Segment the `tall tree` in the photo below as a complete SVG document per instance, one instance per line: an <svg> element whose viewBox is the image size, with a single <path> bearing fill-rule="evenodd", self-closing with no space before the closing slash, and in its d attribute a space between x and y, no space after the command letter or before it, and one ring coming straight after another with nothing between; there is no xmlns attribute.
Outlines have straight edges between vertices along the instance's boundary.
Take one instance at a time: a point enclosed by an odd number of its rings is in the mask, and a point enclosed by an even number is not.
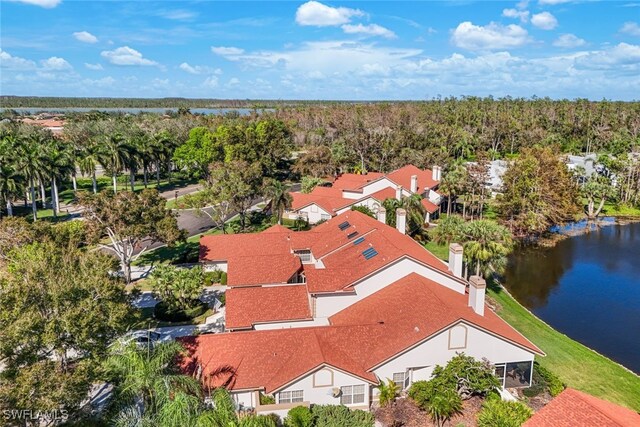
<svg viewBox="0 0 640 427"><path fill-rule="evenodd" d="M513 242L511 234L509 230L493 221L489 220L479 220L467 223L464 229L465 236L464 253L465 260L467 264L475 268L475 274L488 277L494 272L503 273L507 261L506 257L512 250L513 246Z"/></svg>
<svg viewBox="0 0 640 427"><path fill-rule="evenodd" d="M290 208L293 200L291 194L287 191L287 187L281 182L271 178L271 179L266 180L263 186L263 191L264 197L270 201L271 211L277 215L278 224L282 224L282 217L285 210Z"/></svg>
<svg viewBox="0 0 640 427"><path fill-rule="evenodd" d="M79 194L79 203L84 209L82 213L89 227L90 232L98 246L117 255L126 282L131 283L131 264L154 242L160 241L172 245L184 238L184 232L178 229L176 214L165 209L166 201L155 189L145 189L139 192L122 192L115 194L105 190L95 195L87 193ZM101 238L106 235L110 239L110 245L99 243Z"/></svg>
<svg viewBox="0 0 640 427"><path fill-rule="evenodd" d="M113 266L113 259L103 254L81 251L73 244L50 241L28 244L28 238L10 251L6 268L0 279L0 351L4 367L0 374L0 409L29 408L35 411L61 409L76 412L97 376L98 360L106 354L109 343L122 332L131 320L130 301L121 284L108 273ZM42 233L36 231L37 238L42 239Z"/></svg>

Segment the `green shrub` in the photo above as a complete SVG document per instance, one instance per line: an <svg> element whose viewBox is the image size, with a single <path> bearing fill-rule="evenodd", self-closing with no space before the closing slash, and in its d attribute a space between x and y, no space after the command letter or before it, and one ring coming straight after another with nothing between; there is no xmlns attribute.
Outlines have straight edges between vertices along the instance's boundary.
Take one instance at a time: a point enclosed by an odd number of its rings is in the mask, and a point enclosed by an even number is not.
<svg viewBox="0 0 640 427"><path fill-rule="evenodd" d="M226 285L227 273L223 271L219 270L215 270L213 271L209 271L204 273L204 286L209 286L217 284L221 284Z"/></svg>
<svg viewBox="0 0 640 427"><path fill-rule="evenodd" d="M222 306L225 306L226 302L226 294L224 293L220 293L217 297L217 298L220 302Z"/></svg>
<svg viewBox="0 0 640 427"><path fill-rule="evenodd" d="M284 427L312 427L314 424L314 418L312 413L310 409L306 407L302 406L298 406L291 409L288 413L284 420Z"/></svg>
<svg viewBox="0 0 640 427"><path fill-rule="evenodd" d="M379 391L379 403L381 407L384 407L391 403L395 402L395 400L399 393L399 388L397 384L391 379L387 379L387 382L381 382L378 387Z"/></svg>
<svg viewBox="0 0 640 427"><path fill-rule="evenodd" d="M541 366L538 362L534 362L534 375L538 373L545 382L550 394L554 397L561 393L565 389L565 385L558 376L553 373L547 369Z"/></svg>
<svg viewBox="0 0 640 427"><path fill-rule="evenodd" d="M315 405L312 409L312 414L315 419L315 427L372 427L374 423L374 417L372 413L360 410L351 410L343 405Z"/></svg>
<svg viewBox="0 0 640 427"><path fill-rule="evenodd" d="M533 411L527 406L520 402L510 402L497 399L488 399L483 403L483 407L478 416L478 427L519 427L528 419L533 415Z"/></svg>
<svg viewBox="0 0 640 427"><path fill-rule="evenodd" d="M432 398L426 405L426 409L436 426L441 427L454 415L462 411L462 400L458 393L451 389L447 389L434 395Z"/></svg>
<svg viewBox="0 0 640 427"><path fill-rule="evenodd" d="M270 395L266 395L262 393L260 393L259 398L261 406L262 405L276 404L276 400L274 396Z"/></svg>
<svg viewBox="0 0 640 427"><path fill-rule="evenodd" d="M357 211L369 216L373 218L376 218L376 216L374 212L367 206L352 206L351 209L353 211Z"/></svg>
<svg viewBox="0 0 640 427"><path fill-rule="evenodd" d="M435 387L435 383L431 381L416 381L409 387L408 395L420 408L425 409L427 405L431 400L435 394L436 390Z"/></svg>
<svg viewBox="0 0 640 427"><path fill-rule="evenodd" d="M154 309L154 317L159 320L171 322L178 322L189 321L205 313L209 305L199 300L194 300L193 305L188 309L171 308L164 302L159 302Z"/></svg>
<svg viewBox="0 0 640 427"><path fill-rule="evenodd" d="M220 284L224 286L228 285L227 284L227 274L226 272L222 272L220 279Z"/></svg>

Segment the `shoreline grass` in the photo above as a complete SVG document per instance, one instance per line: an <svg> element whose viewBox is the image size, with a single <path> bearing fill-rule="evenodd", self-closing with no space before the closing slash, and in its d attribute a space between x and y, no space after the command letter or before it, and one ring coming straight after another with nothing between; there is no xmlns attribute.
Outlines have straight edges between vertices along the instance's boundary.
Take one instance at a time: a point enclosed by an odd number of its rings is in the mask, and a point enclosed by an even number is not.
<svg viewBox="0 0 640 427"><path fill-rule="evenodd" d="M520 304L505 288L494 282L489 282L486 294L498 304L497 314L542 350L547 356L535 358L541 365L557 375L567 386L640 412L640 377L625 367L554 329ZM446 262L448 255L448 249L446 245L439 246L430 241L424 247Z"/></svg>

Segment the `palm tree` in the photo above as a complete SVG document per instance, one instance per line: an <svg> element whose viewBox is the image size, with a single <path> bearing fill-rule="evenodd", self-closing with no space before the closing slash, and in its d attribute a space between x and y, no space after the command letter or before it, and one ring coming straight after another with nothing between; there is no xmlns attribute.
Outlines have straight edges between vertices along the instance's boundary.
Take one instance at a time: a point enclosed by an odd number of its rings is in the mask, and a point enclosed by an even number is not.
<svg viewBox="0 0 640 427"><path fill-rule="evenodd" d="M436 425L441 427L454 415L462 411L462 401L459 395L453 390L448 389L436 394L435 394L427 404L427 411Z"/></svg>
<svg viewBox="0 0 640 427"><path fill-rule="evenodd" d="M92 141L87 141L80 149L78 164L81 173L85 176L90 175L92 179L93 194L97 194L97 188L96 169L102 158L102 154L100 150L100 145Z"/></svg>
<svg viewBox="0 0 640 427"><path fill-rule="evenodd" d="M382 382L378 385L379 393L379 403L381 407L384 407L395 402L395 400L399 393L399 388L397 384L391 379L387 378L387 383Z"/></svg>
<svg viewBox="0 0 640 427"><path fill-rule="evenodd" d="M71 151L68 146L64 145L54 139L46 148L45 174L51 181L51 187L52 205L54 216L58 216L59 210L58 178L63 179L69 176L75 168Z"/></svg>
<svg viewBox="0 0 640 427"><path fill-rule="evenodd" d="M272 179L271 179L266 182L263 190L265 198L270 199L270 202L272 211L276 213L278 220L278 224L282 224L282 217L285 210L290 208L293 200L291 194L287 191L287 187L282 182Z"/></svg>
<svg viewBox="0 0 640 427"><path fill-rule="evenodd" d="M236 410L235 404L227 391L223 388L218 388L213 391L211 398L214 409L203 414L200 421L202 426L221 427L277 427L273 418L262 415L249 415L239 416Z"/></svg>
<svg viewBox="0 0 640 427"><path fill-rule="evenodd" d="M443 176L438 188L440 192L447 196L448 201L447 214L451 214L452 204L458 194L462 192L464 186L467 181L466 176L466 168L461 165L457 165Z"/></svg>
<svg viewBox="0 0 640 427"><path fill-rule="evenodd" d="M174 363L179 354L185 350L178 342L167 342L141 348L134 343L124 346L116 345L113 353L106 362L106 368L114 383L114 391L110 407L110 411L113 424L117 426L139 425L144 426L160 425L167 426L195 426L200 416L205 412L202 397L201 387L197 380L189 376L181 375Z"/></svg>
<svg viewBox="0 0 640 427"><path fill-rule="evenodd" d="M487 277L494 271L501 272L506 265L507 260L506 256L510 253L513 247L513 239L511 233L507 228L489 220L479 220L466 224L465 231L467 241L464 246L464 254L466 262L470 265L475 265L476 275L482 274Z"/></svg>
<svg viewBox="0 0 640 427"><path fill-rule="evenodd" d="M14 158L17 141L14 134L9 132L3 132L0 136L0 201L6 202L7 216L13 216L11 199L23 190L24 176L20 174L17 165L17 159Z"/></svg>
<svg viewBox="0 0 640 427"><path fill-rule="evenodd" d="M117 133L107 134L103 144L104 150L101 150L101 160L100 162L107 171L112 175L113 187L114 193L117 193L117 176L127 164L129 160L129 155L130 151L125 139L121 134L116 132Z"/></svg>
<svg viewBox="0 0 640 427"><path fill-rule="evenodd" d="M24 172L29 184L29 192L31 200L33 220L37 221L36 191L35 186L37 180L41 179L44 169L44 159L42 154L47 140L42 132L33 131L17 145L17 150L18 168Z"/></svg>
<svg viewBox="0 0 640 427"><path fill-rule="evenodd" d="M418 194L414 194L408 197L404 197L400 200L394 198L390 198L383 201L383 206L387 212L386 220L388 225L395 227L396 225L396 218L395 211L400 208L405 209L407 216L407 223L408 233L414 237L422 235L426 212L421 202L422 200L422 196Z"/></svg>

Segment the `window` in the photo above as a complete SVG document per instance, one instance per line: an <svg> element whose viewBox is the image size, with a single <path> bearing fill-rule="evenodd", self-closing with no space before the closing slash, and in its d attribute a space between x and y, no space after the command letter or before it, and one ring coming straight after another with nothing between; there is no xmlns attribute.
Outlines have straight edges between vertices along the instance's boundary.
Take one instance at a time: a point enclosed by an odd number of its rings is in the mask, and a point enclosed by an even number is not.
<svg viewBox="0 0 640 427"><path fill-rule="evenodd" d="M365 403L365 385L354 385L352 386L345 386L341 387L341 404L347 405L352 404Z"/></svg>
<svg viewBox="0 0 640 427"><path fill-rule="evenodd" d="M331 215L325 214L321 214L321 219L322 221L326 221L330 219L331 217Z"/></svg>
<svg viewBox="0 0 640 427"><path fill-rule="evenodd" d="M494 375L499 379L502 386L504 386L505 372L505 366L504 364L500 364L498 365L494 365Z"/></svg>
<svg viewBox="0 0 640 427"><path fill-rule="evenodd" d="M406 373L403 372L399 373L394 373L393 376L393 382L397 385L400 390L404 389L405 378L405 374Z"/></svg>
<svg viewBox="0 0 640 427"><path fill-rule="evenodd" d="M505 378L504 387L506 388L529 387L532 373L532 361L527 361L523 362L514 362L506 364L504 378Z"/></svg>
<svg viewBox="0 0 640 427"><path fill-rule="evenodd" d="M303 402L303 390L296 390L294 391L287 391L278 393L278 400L280 404L286 403L290 403Z"/></svg>
<svg viewBox="0 0 640 427"><path fill-rule="evenodd" d="M302 263L306 263L311 262L311 251L309 250L298 250L294 252L295 255L299 257Z"/></svg>

